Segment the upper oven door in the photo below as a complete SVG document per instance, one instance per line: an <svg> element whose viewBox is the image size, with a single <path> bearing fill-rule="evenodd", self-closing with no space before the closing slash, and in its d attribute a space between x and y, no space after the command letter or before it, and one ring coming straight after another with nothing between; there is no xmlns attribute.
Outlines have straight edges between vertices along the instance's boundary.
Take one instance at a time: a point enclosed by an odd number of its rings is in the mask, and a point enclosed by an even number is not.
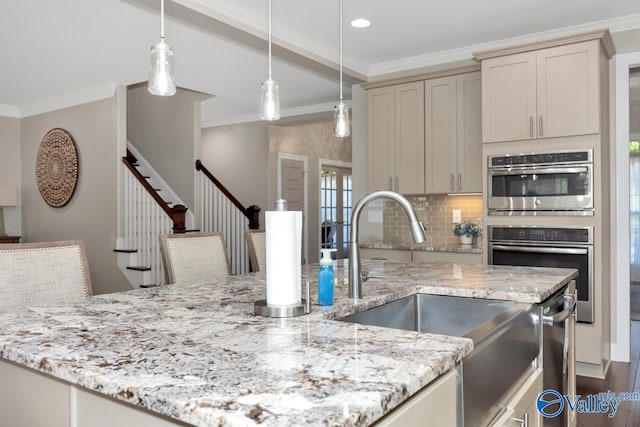
<svg viewBox="0 0 640 427"><path fill-rule="evenodd" d="M593 209L592 189L593 185L592 164L548 167L519 167L489 168L488 173L488 210L512 211L580 211Z"/></svg>

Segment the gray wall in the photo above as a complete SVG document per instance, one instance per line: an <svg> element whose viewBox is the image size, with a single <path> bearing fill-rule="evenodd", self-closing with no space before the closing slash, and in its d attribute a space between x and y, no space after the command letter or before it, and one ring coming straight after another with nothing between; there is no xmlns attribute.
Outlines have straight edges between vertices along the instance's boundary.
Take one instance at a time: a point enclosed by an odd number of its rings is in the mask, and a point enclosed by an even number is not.
<svg viewBox="0 0 640 427"><path fill-rule="evenodd" d="M194 207L195 156L200 143L200 102L207 96L179 88L174 96L166 97L149 95L146 85L135 85L127 89L127 138L190 209Z"/></svg>
<svg viewBox="0 0 640 427"><path fill-rule="evenodd" d="M115 97L21 119L21 162L23 238L25 242L83 239L86 246L94 293L105 293L132 289L117 266L116 255L113 251L117 234L117 175L119 163L117 133L117 101ZM50 207L43 199L38 191L34 169L37 151L43 137L51 129L57 127L65 129L73 136L78 150L79 160L79 174L77 187L69 203L61 208Z"/></svg>
<svg viewBox="0 0 640 427"><path fill-rule="evenodd" d="M18 205L20 205L20 192L21 182L20 175L21 173L20 162L16 160L20 158L20 119L4 117L0 117L0 186L12 186L17 189L18 199ZM22 226L20 212L20 206L16 207L4 207L5 233L11 235L22 235Z"/></svg>
<svg viewBox="0 0 640 427"><path fill-rule="evenodd" d="M200 158L207 169L246 207L250 205L257 205L261 207L260 225L264 228L264 211L268 209L268 155L269 151L268 134L268 128L266 122L255 122L238 125L229 125L202 129L201 153Z"/></svg>
<svg viewBox="0 0 640 427"><path fill-rule="evenodd" d="M279 126L269 126L269 197L268 210L272 210L277 196L276 179L277 169L276 160L278 152L307 156L308 166L308 249L309 263L319 262L320 233L319 216L319 204L320 194L319 189L320 159L333 160L343 162L352 162L351 138L335 138L332 133L332 122L324 120L312 122Z"/></svg>

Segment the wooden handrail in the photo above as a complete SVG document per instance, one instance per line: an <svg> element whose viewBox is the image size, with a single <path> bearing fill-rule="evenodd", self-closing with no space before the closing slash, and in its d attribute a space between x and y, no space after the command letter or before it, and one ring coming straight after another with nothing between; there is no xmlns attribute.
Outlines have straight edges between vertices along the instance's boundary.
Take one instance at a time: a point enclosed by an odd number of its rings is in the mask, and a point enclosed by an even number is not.
<svg viewBox="0 0 640 427"><path fill-rule="evenodd" d="M123 162L140 183L164 211L173 221L173 233L186 233L186 224L185 219L188 208L185 206L180 204L170 207L162 198L158 193L148 182L136 167L132 164L131 159L134 158L128 151L128 156L122 158Z"/></svg>
<svg viewBox="0 0 640 427"><path fill-rule="evenodd" d="M260 229L259 218L259 213L261 209L258 205L252 205L247 208L245 208L225 186L217 179L213 175L202 163L198 158L195 163L195 167L197 171L200 171L216 185L220 190L243 214L249 221L249 229Z"/></svg>

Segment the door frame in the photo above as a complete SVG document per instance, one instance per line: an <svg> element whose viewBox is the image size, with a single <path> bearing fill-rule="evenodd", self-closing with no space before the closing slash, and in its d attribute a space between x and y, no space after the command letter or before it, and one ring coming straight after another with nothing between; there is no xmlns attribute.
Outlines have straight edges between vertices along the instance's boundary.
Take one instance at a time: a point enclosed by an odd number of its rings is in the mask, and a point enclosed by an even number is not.
<svg viewBox="0 0 640 427"><path fill-rule="evenodd" d="M352 180L353 178L353 171L352 162L346 162L337 160L325 159L320 158L318 161L318 177L323 166L343 168L347 168L351 169L352 173ZM319 226L317 232L318 233L317 238L319 243L322 242L322 229L321 224L319 219ZM319 184L318 189L318 205L319 209L322 205L321 197L322 197ZM355 198L353 202L355 205ZM320 215L318 218L320 219ZM353 191L352 194L353 197Z"/></svg>
<svg viewBox="0 0 640 427"><path fill-rule="evenodd" d="M611 177L614 181L611 198L612 221L611 228L612 240L611 255L612 259L611 290L612 295L610 308L612 313L611 338L611 360L625 362L630 362L630 306L629 302L630 288L630 242L629 235L630 223L629 200L630 189L629 180L629 152L628 147L630 135L629 122L630 103L629 98L629 69L640 65L640 51L626 54L617 54L611 62L610 68L612 79L610 87L614 88L611 101L613 122L611 140L611 148L613 152L611 156L610 166L612 170ZM626 209L618 209L619 206L626 206Z"/></svg>
<svg viewBox="0 0 640 427"><path fill-rule="evenodd" d="M282 160L286 159L299 161L303 161L303 170L304 176L303 180L304 192L303 212L302 247L303 264L308 263L308 191L308 156L280 152L276 152L276 198L280 199L282 195L282 191L281 187L282 181Z"/></svg>

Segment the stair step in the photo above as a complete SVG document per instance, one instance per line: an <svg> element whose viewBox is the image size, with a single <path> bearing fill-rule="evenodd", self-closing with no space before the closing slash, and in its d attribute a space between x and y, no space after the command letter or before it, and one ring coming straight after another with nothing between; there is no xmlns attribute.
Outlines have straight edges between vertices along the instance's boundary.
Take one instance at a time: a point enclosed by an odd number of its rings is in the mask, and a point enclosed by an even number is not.
<svg viewBox="0 0 640 427"><path fill-rule="evenodd" d="M137 251L137 249L115 249L112 251L119 253L136 253Z"/></svg>
<svg viewBox="0 0 640 427"><path fill-rule="evenodd" d="M145 266L127 266L126 269L138 271L150 271L151 269L151 267Z"/></svg>

